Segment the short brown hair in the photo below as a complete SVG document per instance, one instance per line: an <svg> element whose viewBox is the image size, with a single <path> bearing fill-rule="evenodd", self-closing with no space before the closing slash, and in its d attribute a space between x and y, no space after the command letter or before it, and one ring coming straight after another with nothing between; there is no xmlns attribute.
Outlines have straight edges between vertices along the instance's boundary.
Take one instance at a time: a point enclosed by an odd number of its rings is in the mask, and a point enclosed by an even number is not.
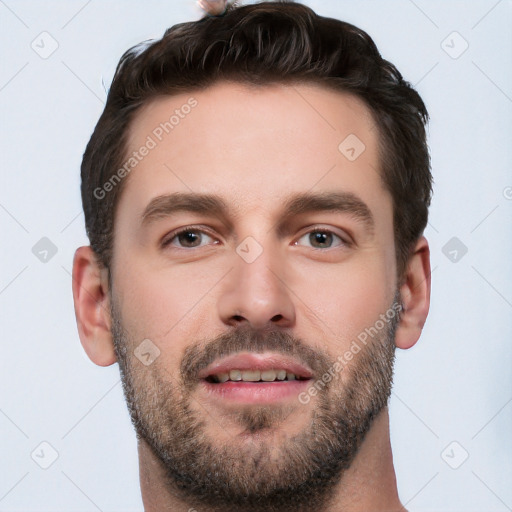
<svg viewBox="0 0 512 512"><path fill-rule="evenodd" d="M295 2L277 1L229 8L224 15L216 17L206 15L198 21L177 24L167 30L161 39L136 45L123 54L116 69L105 107L84 153L81 169L81 192L87 232L91 246L101 264L110 270L112 257L114 213L126 178L100 199L96 191L111 179L126 158L126 143L131 121L139 108L152 98L203 89L221 80L228 80L263 86L272 83L313 83L356 95L369 107L379 128L381 178L392 195L394 231L398 278L401 279L412 249L426 227L432 191L432 180L425 128L429 115L420 96L402 76L395 66L381 57L375 44L368 34L351 24L336 19L319 16L311 8Z"/></svg>

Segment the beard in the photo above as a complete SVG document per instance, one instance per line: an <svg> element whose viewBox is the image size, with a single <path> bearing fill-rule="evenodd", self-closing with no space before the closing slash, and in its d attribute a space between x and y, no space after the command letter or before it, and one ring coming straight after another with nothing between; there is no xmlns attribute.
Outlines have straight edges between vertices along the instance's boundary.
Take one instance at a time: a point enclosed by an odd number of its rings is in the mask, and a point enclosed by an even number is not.
<svg viewBox="0 0 512 512"><path fill-rule="evenodd" d="M395 313L372 337L357 353L352 360L327 383L321 377L336 367L336 359L323 350L278 328L254 329L246 325L223 334L212 340L190 344L184 352L178 375L171 375L158 359L147 367L132 355L138 342L126 332L115 304L111 301L112 333L126 401L137 438L148 446L161 467L166 491L187 505L214 512L302 512L314 510L320 512L327 511L345 471L349 468L374 420L387 405L391 392L395 350L395 333L399 322L400 296L398 291L389 310ZM198 383L197 373L218 358L241 351L260 352L271 351L296 358L312 368L317 390L315 398L306 406L303 401L292 404L244 405L224 419L244 430L230 442L221 442L209 435L208 422L213 419L192 395ZM287 434L286 419L296 413L308 415L307 425L294 435Z"/></svg>

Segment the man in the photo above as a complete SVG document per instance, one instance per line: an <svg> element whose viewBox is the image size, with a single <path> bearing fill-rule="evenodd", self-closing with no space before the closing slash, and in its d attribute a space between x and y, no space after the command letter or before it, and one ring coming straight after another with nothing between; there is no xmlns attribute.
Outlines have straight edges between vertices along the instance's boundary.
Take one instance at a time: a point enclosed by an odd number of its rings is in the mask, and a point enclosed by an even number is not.
<svg viewBox="0 0 512 512"><path fill-rule="evenodd" d="M398 496L389 437L388 401L391 389L395 346L406 350L417 342L428 313L430 297L429 245L422 234L427 221L432 182L425 132L427 112L421 99L391 63L382 59L369 35L349 24L320 16L301 4L267 2L228 9L224 14L174 26L160 40L131 49L120 60L104 110L83 156L82 197L90 246L77 249L73 269L73 294L81 343L91 360L102 367L119 362L126 401L137 433L142 497L146 511L404 511Z"/></svg>

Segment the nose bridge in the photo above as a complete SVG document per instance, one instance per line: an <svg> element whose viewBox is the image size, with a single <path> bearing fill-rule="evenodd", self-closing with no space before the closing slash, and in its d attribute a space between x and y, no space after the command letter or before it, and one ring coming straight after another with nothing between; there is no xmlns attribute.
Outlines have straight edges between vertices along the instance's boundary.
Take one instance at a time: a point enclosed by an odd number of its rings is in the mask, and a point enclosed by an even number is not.
<svg viewBox="0 0 512 512"><path fill-rule="evenodd" d="M269 238L260 243L254 237L250 236L240 243L236 250L237 256L235 259L235 270L247 290L251 290L253 294L260 289L274 292L283 286L282 279L281 265L283 262L283 256L278 247Z"/></svg>
<svg viewBox="0 0 512 512"><path fill-rule="evenodd" d="M245 321L251 323L256 328L261 328L270 323L289 327L295 320L295 313L292 298L289 289L286 285L286 264L281 245L262 228L254 235L249 235L244 238L235 249L233 256L233 271L229 273L228 279L224 286L218 305L222 321L231 325Z"/></svg>

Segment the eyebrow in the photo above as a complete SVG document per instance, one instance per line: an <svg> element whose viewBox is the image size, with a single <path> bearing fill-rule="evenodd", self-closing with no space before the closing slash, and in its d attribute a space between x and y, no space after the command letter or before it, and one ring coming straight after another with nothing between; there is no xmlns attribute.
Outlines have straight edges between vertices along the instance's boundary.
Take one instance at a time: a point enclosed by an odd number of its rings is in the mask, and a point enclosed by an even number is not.
<svg viewBox="0 0 512 512"><path fill-rule="evenodd" d="M362 223L369 233L373 233L375 223L374 218L368 205L354 193L343 191L338 192L302 193L292 195L285 200L277 230L280 234L284 232L290 218L308 213L321 212L328 212L348 214L356 220ZM141 225L146 226L159 219L169 217L176 213L185 212L195 213L217 217L227 225L231 227L230 216L230 208L221 196L214 194L190 193L177 192L156 197L149 202L141 217Z"/></svg>

